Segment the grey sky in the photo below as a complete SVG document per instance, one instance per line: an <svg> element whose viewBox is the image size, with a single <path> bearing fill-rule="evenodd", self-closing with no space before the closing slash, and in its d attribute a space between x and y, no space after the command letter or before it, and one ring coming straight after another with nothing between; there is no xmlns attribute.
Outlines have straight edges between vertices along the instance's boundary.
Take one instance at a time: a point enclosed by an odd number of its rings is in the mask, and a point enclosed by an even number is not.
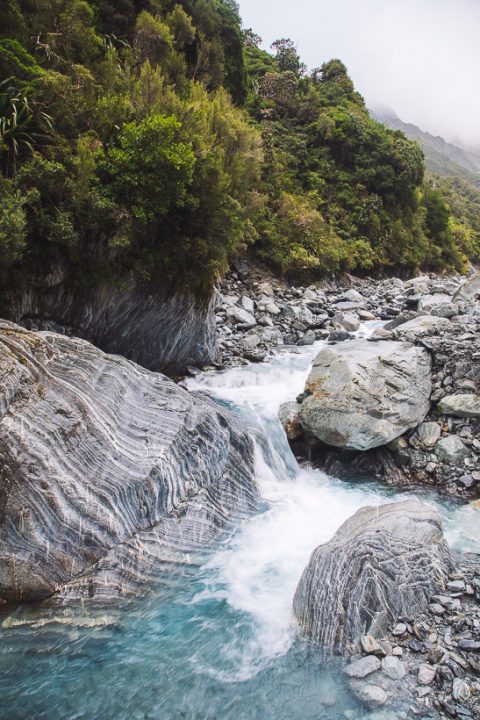
<svg viewBox="0 0 480 720"><path fill-rule="evenodd" d="M411 122L434 134L439 134L451 141L459 141L480 147L480 0L238 0L245 27L251 27L262 36L266 48L276 38L289 37L294 40L303 59L311 69L329 58L338 57L344 61L356 86L370 106L382 104L391 107L404 121Z"/></svg>

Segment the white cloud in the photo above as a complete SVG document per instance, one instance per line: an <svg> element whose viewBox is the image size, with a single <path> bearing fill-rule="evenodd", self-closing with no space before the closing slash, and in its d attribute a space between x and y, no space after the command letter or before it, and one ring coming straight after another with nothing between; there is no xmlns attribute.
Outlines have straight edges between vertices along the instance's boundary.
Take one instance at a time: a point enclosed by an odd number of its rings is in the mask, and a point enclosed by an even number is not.
<svg viewBox="0 0 480 720"><path fill-rule="evenodd" d="M265 47L278 37L289 37L296 42L302 59L312 68L333 57L339 57L347 66L357 88L364 96L368 105L384 104L392 108L403 120L414 123L434 134L439 134L450 140L480 146L480 43L478 37L480 26L480 0L240 0L240 11L246 27L251 27L263 37Z"/></svg>

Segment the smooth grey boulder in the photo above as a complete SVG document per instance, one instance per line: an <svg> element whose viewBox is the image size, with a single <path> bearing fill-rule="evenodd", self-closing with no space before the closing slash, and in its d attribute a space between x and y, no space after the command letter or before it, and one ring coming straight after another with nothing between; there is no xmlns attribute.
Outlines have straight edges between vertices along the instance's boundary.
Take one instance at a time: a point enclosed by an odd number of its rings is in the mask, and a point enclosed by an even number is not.
<svg viewBox="0 0 480 720"><path fill-rule="evenodd" d="M315 318L313 313L305 303L299 302L301 303L290 303L284 306L284 312L285 316L293 319L298 320L303 323L308 327L314 322Z"/></svg>
<svg viewBox="0 0 480 720"><path fill-rule="evenodd" d="M365 299L361 293L353 288L348 290L342 294L338 301L340 302L344 301L358 303L363 303Z"/></svg>
<svg viewBox="0 0 480 720"><path fill-rule="evenodd" d="M417 501L410 500L376 507L364 507L345 522L329 542L318 547L313 553L296 590L293 607L303 633L328 651L343 651L355 648L364 634L379 638L401 617L410 617L427 606L432 595L444 590L453 564L443 533L440 518L434 509Z"/></svg>
<svg viewBox="0 0 480 720"><path fill-rule="evenodd" d="M459 394L446 396L439 402L438 407L439 411L444 414L462 418L480 418L480 396L472 394Z"/></svg>
<svg viewBox="0 0 480 720"><path fill-rule="evenodd" d="M397 336L401 339L405 336L410 336L415 337L421 335L427 335L436 334L447 330L451 328L452 324L449 319L432 315L421 315L402 324L395 328Z"/></svg>
<svg viewBox="0 0 480 720"><path fill-rule="evenodd" d="M235 306L227 307L226 314L228 319L234 323L243 325L246 327L254 327L256 324L256 320L253 314L242 307Z"/></svg>
<svg viewBox="0 0 480 720"><path fill-rule="evenodd" d="M32 333L10 323L1 322L0 335L0 599L16 602L30 602L47 598L108 600L143 592L165 567L190 561L190 553L201 552L224 528L257 507L257 490L254 478L252 441L238 417L207 398L191 394L162 375L150 372L118 356L106 355L88 342L51 333Z"/></svg>
<svg viewBox="0 0 480 720"><path fill-rule="evenodd" d="M387 692L380 686L373 683L367 683L357 680L352 680L350 683L350 688L363 705L372 710L384 706L388 699ZM375 718L375 720L392 720L392 716L384 716L380 718Z"/></svg>
<svg viewBox="0 0 480 720"><path fill-rule="evenodd" d="M362 678L367 676L381 668L381 661L373 655L368 655L366 656L352 662L352 663L345 667L344 671L349 677L356 678Z"/></svg>
<svg viewBox="0 0 480 720"><path fill-rule="evenodd" d="M428 292L429 278L428 276L419 276L405 281L404 286L406 288L412 288L415 292L419 293L423 293Z"/></svg>
<svg viewBox="0 0 480 720"><path fill-rule="evenodd" d="M385 445L400 436L407 430L415 427L425 418L430 406L429 399L431 391L431 360L427 350L407 343L388 341L373 343L363 340L355 340L322 349L316 358L306 384L306 391L311 394L303 401L301 408L301 421L304 428L326 444L349 449L364 450Z"/></svg>
<svg viewBox="0 0 480 720"><path fill-rule="evenodd" d="M252 313L254 312L254 301L249 297L245 295L243 296L242 296L239 303L241 307L247 311L247 312Z"/></svg>
<svg viewBox="0 0 480 720"><path fill-rule="evenodd" d="M441 435L441 427L438 423L432 422L422 422L418 427L416 431L419 439L423 446L427 448L431 448L435 446Z"/></svg>
<svg viewBox="0 0 480 720"><path fill-rule="evenodd" d="M334 324L340 328L345 330L348 332L355 332L359 329L360 323L358 317L352 313L336 313L333 318Z"/></svg>

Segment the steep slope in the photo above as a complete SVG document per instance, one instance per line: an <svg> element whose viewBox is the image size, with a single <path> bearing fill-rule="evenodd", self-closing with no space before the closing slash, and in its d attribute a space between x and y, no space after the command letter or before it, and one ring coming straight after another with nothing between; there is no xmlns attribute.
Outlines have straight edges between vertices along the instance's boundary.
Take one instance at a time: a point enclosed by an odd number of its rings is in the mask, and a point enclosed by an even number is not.
<svg viewBox="0 0 480 720"><path fill-rule="evenodd" d="M480 186L480 155L465 150L453 144L446 142L441 136L434 136L411 123L405 123L391 110L387 108L376 108L371 111L372 116L377 120L391 129L401 131L410 139L418 142L424 153L426 167L435 174L448 177L459 177L473 185Z"/></svg>

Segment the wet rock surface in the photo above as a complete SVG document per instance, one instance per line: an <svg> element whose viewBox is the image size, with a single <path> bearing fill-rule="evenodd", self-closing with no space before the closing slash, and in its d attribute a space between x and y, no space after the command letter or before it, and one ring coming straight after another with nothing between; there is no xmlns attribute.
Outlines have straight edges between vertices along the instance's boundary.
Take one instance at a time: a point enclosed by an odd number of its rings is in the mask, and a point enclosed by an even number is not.
<svg viewBox="0 0 480 720"><path fill-rule="evenodd" d="M444 278L425 275L405 281L395 277L384 280L359 279L350 276L309 286L292 286L272 276L264 269L239 261L220 286L216 302L216 317L220 356L218 367L228 367L253 362L262 362L285 345L303 346L321 341L333 348L358 342L355 336L360 323L375 320L380 322L368 339L369 345L380 347L390 342L411 343L419 353L427 353L431 362L431 389L427 414L400 431L400 437L377 447L361 444L361 450L351 449L351 444L321 440L308 428L300 433L300 414L295 415L293 404L283 415L294 452L301 459L315 464L333 475L350 479L361 476L371 476L395 486L430 485L441 493L475 499L480 496L480 419L477 414L480 395L480 302L478 293L479 273L469 279L459 276ZM431 314L446 304L453 306L456 313ZM250 314L241 323L238 309ZM412 381L412 396L418 383Z"/></svg>
<svg viewBox="0 0 480 720"><path fill-rule="evenodd" d="M344 651L358 644L362 635L381 637L390 625L395 625L404 615L410 615L427 607L430 598L446 588L449 573L452 569L452 560L443 533L439 516L432 508L416 501L407 501L376 507L364 507L347 520L329 541L314 551L298 585L293 604L294 611L303 633L324 649L331 651ZM351 677L360 677L373 671L364 659L350 671ZM391 661L387 668L387 674L400 675L400 669ZM372 669L380 666L374 652L370 658Z"/></svg>
<svg viewBox="0 0 480 720"><path fill-rule="evenodd" d="M188 563L191 553L200 552L226 527L257 507L257 491L254 476L252 442L239 418L203 396L192 395L162 375L144 369L120 357L105 354L87 342L47 332L33 333L10 323L0 323L0 599L12 602L28 602L53 598L57 600L108 601L142 592L161 569L174 563Z"/></svg>

